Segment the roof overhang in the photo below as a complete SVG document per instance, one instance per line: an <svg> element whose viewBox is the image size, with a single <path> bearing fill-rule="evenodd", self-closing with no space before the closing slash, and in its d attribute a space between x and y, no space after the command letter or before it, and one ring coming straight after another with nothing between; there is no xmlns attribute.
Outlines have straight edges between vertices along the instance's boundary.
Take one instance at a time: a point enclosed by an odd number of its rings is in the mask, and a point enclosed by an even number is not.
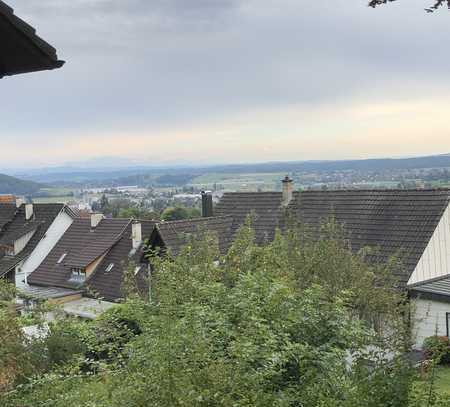
<svg viewBox="0 0 450 407"><path fill-rule="evenodd" d="M46 70L51 70L59 68L64 65L64 61L58 60L56 51L53 47L36 35L35 29L19 18L14 15L12 8L0 0L0 78L13 75Z"/></svg>

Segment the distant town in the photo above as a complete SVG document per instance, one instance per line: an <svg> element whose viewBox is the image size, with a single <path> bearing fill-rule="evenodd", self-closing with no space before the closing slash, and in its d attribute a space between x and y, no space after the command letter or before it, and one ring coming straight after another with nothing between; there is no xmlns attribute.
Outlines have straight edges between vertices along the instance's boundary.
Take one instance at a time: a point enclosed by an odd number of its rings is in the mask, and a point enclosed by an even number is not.
<svg viewBox="0 0 450 407"><path fill-rule="evenodd" d="M438 155L438 156L397 159L385 159L338 161L321 161L251 164L214 166L202 168L191 167L181 168L149 168L145 167L115 168L65 168L28 171L24 170L11 171L9 175L0 175L0 194L13 194L33 203L64 203L75 209L87 213L98 211L114 217L129 217L160 218L166 209L184 207L188 211L180 215L184 217L196 216L200 213L201 191L210 190L216 203L225 192L259 192L280 190L280 181L287 173L293 179L298 190L385 189L425 189L450 187L450 155Z"/></svg>

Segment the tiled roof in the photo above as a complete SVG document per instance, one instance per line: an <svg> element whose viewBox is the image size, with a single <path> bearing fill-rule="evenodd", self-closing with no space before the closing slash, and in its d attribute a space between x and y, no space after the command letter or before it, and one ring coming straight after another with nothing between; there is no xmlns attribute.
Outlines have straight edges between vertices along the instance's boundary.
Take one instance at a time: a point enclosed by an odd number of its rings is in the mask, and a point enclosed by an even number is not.
<svg viewBox="0 0 450 407"><path fill-rule="evenodd" d="M140 255L142 254L141 250L137 250L134 256L132 249L132 226L129 224L122 236L114 245L98 267L93 277L89 280L88 285L90 289L96 293L99 297L108 301L115 301L123 296L122 290L124 271L133 263L138 266L141 261ZM142 234L144 242L149 238L155 226L155 222L151 221L140 221L142 225ZM108 270L108 267L113 264L112 270Z"/></svg>
<svg viewBox="0 0 450 407"><path fill-rule="evenodd" d="M282 194L277 192L269 193L226 193L215 209L215 215L233 215L235 231L243 223L247 215L253 211L256 217L254 224L258 243L272 239L276 227L283 229L288 214L306 225L317 226L333 217L338 224L343 224L352 246L355 250L368 246L379 248L381 257L373 257L373 261L380 261L402 250L401 257L405 265L405 274L400 276L401 282L405 283L417 264L450 201L450 189L434 190L374 190L366 191L350 190L328 191L310 191L294 193L294 197L287 211L281 205Z"/></svg>
<svg viewBox="0 0 450 407"><path fill-rule="evenodd" d="M48 287L30 286L26 286L18 290L20 295L35 299L42 299L40 300L55 299L80 294L84 291L55 287Z"/></svg>
<svg viewBox="0 0 450 407"><path fill-rule="evenodd" d="M0 263L0 276L1 276L7 273L18 263L17 260L26 258L34 249L43 237L54 220L63 209L65 205L61 204L33 204L34 214L32 219L27 221L25 215L25 205L21 205L11 222L8 223L1 235L2 242L10 242L15 240L19 234L23 236L22 232L28 230L36 230L36 231L23 250L15 259L11 258L6 259Z"/></svg>
<svg viewBox="0 0 450 407"><path fill-rule="evenodd" d="M3 38L0 42L0 78L4 76L44 70L49 70L61 67L65 62L59 61L55 49L36 35L35 29L19 18L14 15L12 8L0 0L0 38Z"/></svg>
<svg viewBox="0 0 450 407"><path fill-rule="evenodd" d="M5 225L6 225L12 220L17 210L16 206L15 204L1 203L0 204L0 234Z"/></svg>
<svg viewBox="0 0 450 407"><path fill-rule="evenodd" d="M153 240L160 238L165 249L169 250L172 255L178 255L182 248L188 241L189 236L205 232L213 232L218 236L220 252L225 252L230 245L232 240L233 220L231 216L218 216L214 217L192 219L186 220L161 222L157 224L156 229L157 236L152 236Z"/></svg>
<svg viewBox="0 0 450 407"><path fill-rule="evenodd" d="M253 227L255 231L257 243L260 244L273 239L276 228L283 228L284 216L286 210L281 206L282 196L281 192L259 192L255 193L247 192L243 193L240 192L236 193L225 193L220 201L216 206L213 213L218 216L232 216L233 220L233 233L245 222L248 215L253 215ZM294 192L294 199L299 195Z"/></svg>
<svg viewBox="0 0 450 407"><path fill-rule="evenodd" d="M83 219L77 218L72 224L51 251L41 264L28 278L28 282L33 285L44 285L68 287L70 288L74 285L68 282L71 275L71 268L76 267L83 268L90 264L106 253L121 237L131 220L127 219L103 219L95 229L92 229L90 219ZM61 263L57 263L65 253L66 255Z"/></svg>
<svg viewBox="0 0 450 407"><path fill-rule="evenodd" d="M4 194L0 195L0 204L14 204L14 206L16 202L16 198L14 195L6 194L7 195Z"/></svg>
<svg viewBox="0 0 450 407"><path fill-rule="evenodd" d="M24 224L17 228L10 231L3 236L0 237L0 245L13 245L15 241L19 239L29 233L37 230L45 221L31 221L28 223Z"/></svg>

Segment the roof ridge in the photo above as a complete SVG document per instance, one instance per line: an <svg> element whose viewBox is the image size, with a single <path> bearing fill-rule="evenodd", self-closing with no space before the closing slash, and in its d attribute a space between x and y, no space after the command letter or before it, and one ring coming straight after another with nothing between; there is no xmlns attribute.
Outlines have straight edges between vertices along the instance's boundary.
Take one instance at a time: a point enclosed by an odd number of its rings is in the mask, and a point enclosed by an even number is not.
<svg viewBox="0 0 450 407"><path fill-rule="evenodd" d="M162 224L165 225L172 225L181 223L192 222L198 222L204 220L204 221L208 220L217 219L231 218L234 216L230 215L216 215L218 216L206 217L201 217L186 219L168 221L164 221L164 220L156 222L156 226L158 226Z"/></svg>

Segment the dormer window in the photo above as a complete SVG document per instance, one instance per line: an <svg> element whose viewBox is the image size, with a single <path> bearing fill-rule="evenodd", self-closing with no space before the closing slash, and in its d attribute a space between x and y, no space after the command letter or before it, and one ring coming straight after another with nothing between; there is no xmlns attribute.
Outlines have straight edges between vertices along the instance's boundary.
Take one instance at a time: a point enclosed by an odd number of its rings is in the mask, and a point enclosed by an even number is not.
<svg viewBox="0 0 450 407"><path fill-rule="evenodd" d="M73 267L72 269L71 267L71 276L70 281L75 282L84 282L86 279L86 272L84 269L80 268Z"/></svg>
<svg viewBox="0 0 450 407"><path fill-rule="evenodd" d="M59 259L58 258L57 264L61 264L64 260L67 255L67 253L63 253Z"/></svg>
<svg viewBox="0 0 450 407"><path fill-rule="evenodd" d="M106 269L105 271L106 273L110 273L114 267L114 263L110 263Z"/></svg>

